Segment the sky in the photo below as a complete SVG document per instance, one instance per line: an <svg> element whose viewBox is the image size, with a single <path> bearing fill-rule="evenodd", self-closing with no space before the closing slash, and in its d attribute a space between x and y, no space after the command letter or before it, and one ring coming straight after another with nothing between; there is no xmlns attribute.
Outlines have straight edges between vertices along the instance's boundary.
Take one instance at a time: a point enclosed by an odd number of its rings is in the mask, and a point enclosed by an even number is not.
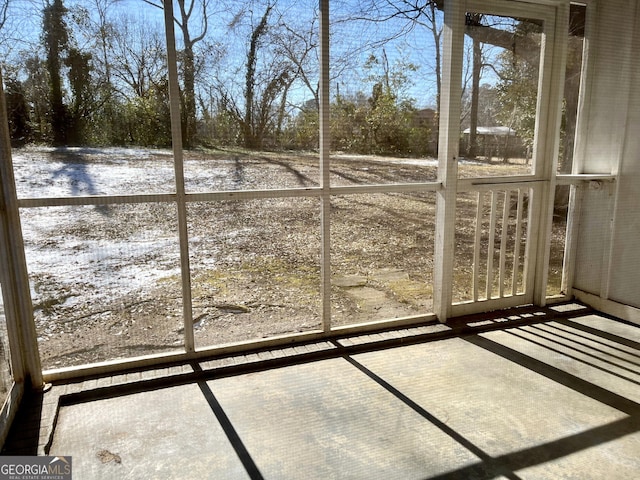
<svg viewBox="0 0 640 480"><path fill-rule="evenodd" d="M333 59L339 59L349 48L360 48L359 54L349 59L348 68L339 77L332 80L331 89L334 95L339 88L342 95L355 94L359 91L370 95L371 82L362 84L367 75L382 74L382 70L366 71L361 68L371 54L382 59L382 46L372 49L362 48L365 44L387 38L406 28L410 24L404 19L395 19L382 24L371 22L351 22L332 25L332 38L331 51ZM408 76L405 95L414 99L417 108L434 107L436 96L435 58L433 38L430 31L424 26L416 26L400 38L384 46L390 69L403 70ZM224 45L229 53L222 68L230 75L237 75L236 69L246 57L251 18L254 26L264 11L264 2L229 1L223 2L216 0L213 4L214 14L210 21L210 42ZM20 50L33 51L33 45L38 43L41 26L41 3L34 3L29 0L12 0L10 21L3 32L3 37L9 40L0 44L4 58L19 54ZM112 0L111 12L115 18L130 14L148 25L156 25L160 29L164 28L162 11L147 4L142 0ZM302 36L311 24L311 18L317 11L314 0L278 0L276 8ZM356 11L359 0L336 0L331 3L332 18L341 18L348 15L348 11ZM306 87L299 87L292 92L303 101L313 97ZM65 0L65 6L70 7L79 2L89 6L99 0ZM235 29L228 28L232 19L241 9L244 13ZM414 73L401 67L409 62L417 67ZM89 11L95 13L96 9L89 7ZM79 43L88 39L78 38ZM248 5L254 5L253 13ZM488 75L485 81L492 81Z"/></svg>

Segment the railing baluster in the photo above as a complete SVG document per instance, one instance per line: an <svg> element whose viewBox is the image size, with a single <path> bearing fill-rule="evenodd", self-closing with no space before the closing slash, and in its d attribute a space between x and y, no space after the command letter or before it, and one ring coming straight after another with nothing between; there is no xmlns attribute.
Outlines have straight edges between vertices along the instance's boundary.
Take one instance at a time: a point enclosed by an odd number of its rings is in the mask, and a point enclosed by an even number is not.
<svg viewBox="0 0 640 480"><path fill-rule="evenodd" d="M496 211L497 209L497 198L496 191L492 190L491 193L491 199L490 222L488 231L489 237L489 243L487 253L487 275L486 296L487 300L492 298L493 278L493 260L495 244Z"/></svg>
<svg viewBox="0 0 640 480"><path fill-rule="evenodd" d="M502 221L502 226L500 250L499 279L499 297L504 298L505 276L505 269L507 245L507 236L510 205L511 191L507 189L504 193L504 199Z"/></svg>
<svg viewBox="0 0 640 480"><path fill-rule="evenodd" d="M481 252L482 224L482 220L484 203L484 193L478 190L477 195L477 209L475 229L474 259L473 266L473 302L478 301L478 296L480 273L480 264L481 260L480 256Z"/></svg>
<svg viewBox="0 0 640 480"><path fill-rule="evenodd" d="M522 189L519 187L518 192L516 220L516 228L514 238L514 258L513 265L512 288L512 294L515 295L518 293L518 282L520 266L520 250L521 244L522 218L524 198Z"/></svg>

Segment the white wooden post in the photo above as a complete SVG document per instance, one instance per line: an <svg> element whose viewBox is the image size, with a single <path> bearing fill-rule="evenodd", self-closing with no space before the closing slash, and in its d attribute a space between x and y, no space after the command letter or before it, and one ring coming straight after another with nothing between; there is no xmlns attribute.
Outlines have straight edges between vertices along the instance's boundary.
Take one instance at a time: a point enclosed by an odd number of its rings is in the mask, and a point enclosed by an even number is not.
<svg viewBox="0 0 640 480"><path fill-rule="evenodd" d="M434 312L441 322L446 322L451 312L453 277L453 264L457 191L457 164L459 149L459 140L464 36L465 4L464 0L449 0L445 2L443 36L443 48L442 89L440 102L439 149L438 180L443 185L436 195L436 232L434 256Z"/></svg>
<svg viewBox="0 0 640 480"><path fill-rule="evenodd" d="M581 78L577 110L572 169L572 174L576 175L584 172L587 139L589 132L589 110L593 76L593 61L591 61L591 51L590 47L592 43L595 29L595 2L591 0L586 0L587 4L585 31L582 55ZM575 272L576 253L578 245L579 222L584 194L584 185L571 185L568 209L562 280L562 291L569 297L574 296L572 292Z"/></svg>
<svg viewBox="0 0 640 480"><path fill-rule="evenodd" d="M0 249L3 259L0 271L0 276L11 355L14 381L19 384L29 380L33 388L39 388L43 385L41 364L39 355L25 255L13 170L6 106L1 75L0 76Z"/></svg>
<svg viewBox="0 0 640 480"><path fill-rule="evenodd" d="M331 328L331 304L330 300L331 286L330 235L330 207L331 203L330 190L330 109L329 88L330 84L329 75L329 25L330 19L329 0L320 0L320 17L319 21L320 37L320 84L319 88L320 100L320 122L319 126L320 168L321 176L320 181L321 193L321 313L323 332L329 332Z"/></svg>
<svg viewBox="0 0 640 480"><path fill-rule="evenodd" d="M184 180L183 153L180 104L179 85L177 67L177 57L175 43L174 18L172 0L164 0L164 16L167 51L167 57L169 88L170 112L175 175L180 249L183 306L184 338L185 351L192 352L196 349L194 339L191 288L191 278L189 258L187 214L186 203L186 196Z"/></svg>
<svg viewBox="0 0 640 480"><path fill-rule="evenodd" d="M540 192L541 198L536 201L539 211L532 212L532 218L541 214L537 239L534 292L534 303L539 306L546 305L546 295L553 215L556 186L556 175L558 158L566 60L570 5L568 3L556 6L556 17L553 29L545 28L545 40L542 67L543 74L539 90L542 94L539 103L536 130L537 145L540 149L535 174L546 180ZM539 119L547 119L544 124L539 123Z"/></svg>

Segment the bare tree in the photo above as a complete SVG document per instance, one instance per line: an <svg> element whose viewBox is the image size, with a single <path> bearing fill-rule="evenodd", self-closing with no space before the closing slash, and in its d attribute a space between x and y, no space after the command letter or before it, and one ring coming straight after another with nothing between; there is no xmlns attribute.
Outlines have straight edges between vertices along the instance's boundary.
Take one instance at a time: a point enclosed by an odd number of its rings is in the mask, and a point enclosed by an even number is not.
<svg viewBox="0 0 640 480"><path fill-rule="evenodd" d="M283 53L281 38L283 31L282 15L277 12L273 3L269 2L260 8L258 16L254 11L255 5L245 6L234 15L228 30L229 36L236 35L235 39L228 41L246 45L246 51L241 64L222 65L215 76L215 86L222 109L235 120L240 129L244 146L253 149L262 147L267 136L271 131L276 134L283 124L288 93L296 77L296 65ZM242 86L233 80L243 78ZM239 60L237 55L230 61Z"/></svg>
<svg viewBox="0 0 640 480"><path fill-rule="evenodd" d="M290 80L299 79L313 96L315 109L319 111L319 81L318 38L318 17L317 12L313 15L310 25L303 27L295 26L288 22L283 22L282 26L284 33L276 38L283 56L293 65L294 70Z"/></svg>
<svg viewBox="0 0 640 480"><path fill-rule="evenodd" d="M205 38L209 27L210 0L177 0L179 15L173 18L182 35L183 49L181 59L181 66L183 86L182 97L183 145L188 148L194 145L196 134L196 103L195 82L196 72L195 51L196 45ZM146 3L158 8L164 8L163 4L148 0L142 0Z"/></svg>
<svg viewBox="0 0 640 480"><path fill-rule="evenodd" d="M439 111L441 91L442 45L442 16L441 11L445 0L386 0L382 1L372 0L362 0L359 11L355 17L361 20L376 22L385 22L395 19L406 20L399 30L393 32L385 39L381 39L380 42L387 42L407 33L415 28L423 28L427 30L433 41L434 67L434 72L436 79L436 110Z"/></svg>
<svg viewBox="0 0 640 480"><path fill-rule="evenodd" d="M99 72L101 83L108 86L112 83L111 72L111 49L116 37L116 24L115 19L110 18L110 13L113 7L118 4L121 0L90 0L86 7L80 6L75 7L74 12L74 18L79 29L78 33L83 34L86 38L88 46L92 52L92 62L96 71Z"/></svg>
<svg viewBox="0 0 640 480"><path fill-rule="evenodd" d="M118 20L118 26L113 32L112 44L109 62L109 68L114 88L122 97L130 99L134 97L145 98L151 89L161 83L166 75L166 53L163 40L158 30L146 23L137 21L131 17L123 15Z"/></svg>
<svg viewBox="0 0 640 480"><path fill-rule="evenodd" d="M7 21L8 17L8 13L10 2L10 0L4 0L0 1L0 29L1 31L4 27Z"/></svg>
<svg viewBox="0 0 640 480"><path fill-rule="evenodd" d="M64 99L63 84L61 72L64 52L68 47L69 37L66 22L67 9L63 4L62 0L53 0L52 4L47 2L43 10L43 39L47 54L46 59L47 70L49 75L50 90L49 94L53 135L54 145L65 145L67 141L68 114Z"/></svg>

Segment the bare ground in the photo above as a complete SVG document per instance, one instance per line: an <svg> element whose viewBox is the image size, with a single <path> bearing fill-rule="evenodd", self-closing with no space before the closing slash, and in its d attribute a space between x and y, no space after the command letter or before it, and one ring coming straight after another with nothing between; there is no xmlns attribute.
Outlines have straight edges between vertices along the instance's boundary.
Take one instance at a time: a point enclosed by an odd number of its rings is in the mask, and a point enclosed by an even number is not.
<svg viewBox="0 0 640 480"><path fill-rule="evenodd" d="M24 208L21 212L40 350L45 368L55 368L182 348L184 335L176 205L170 203L154 202L132 205ZM187 210L194 329L197 348L321 328L320 308L320 202L316 197L188 202ZM427 313L431 310L435 204L434 193L408 193L335 196L331 203L331 306L334 326ZM25 149L16 154L16 174L20 197L32 197L38 188L53 189L47 196L60 196L55 188L75 189L76 194L160 193L173 191L159 172L167 168L167 152L145 150L143 159L135 152L116 152L109 150L62 152ZM259 154L218 151L186 153L185 172L188 192L309 187L318 185L318 156L298 153ZM331 182L336 185L395 183L432 181L437 177L434 162L339 155L331 161ZM475 213L473 202L461 203L456 236L456 258L460 271L454 295L463 300L469 291L467 266L471 264ZM465 176L523 172L524 164L470 164L460 168ZM563 222L558 222L553 241L562 243ZM122 179L115 173L125 168L133 169ZM27 166L36 164L44 166L34 173Z"/></svg>

